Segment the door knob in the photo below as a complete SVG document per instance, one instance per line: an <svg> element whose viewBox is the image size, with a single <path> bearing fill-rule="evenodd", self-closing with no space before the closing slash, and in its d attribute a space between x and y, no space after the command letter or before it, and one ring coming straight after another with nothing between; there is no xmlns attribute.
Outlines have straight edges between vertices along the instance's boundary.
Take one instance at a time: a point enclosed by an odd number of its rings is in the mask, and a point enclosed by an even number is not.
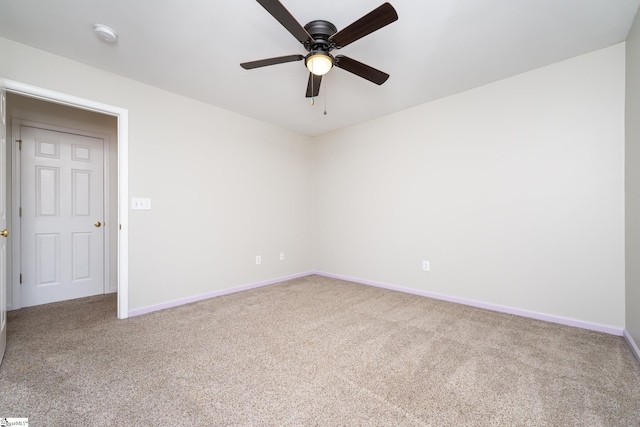
<svg viewBox="0 0 640 427"><path fill-rule="evenodd" d="M3 229L5 230L0 231L0 235L6 238L7 236L8 238L9 233L8 229Z"/></svg>
<svg viewBox="0 0 640 427"><path fill-rule="evenodd" d="M95 228L96 227L100 227L102 225L101 222L97 221L94 223Z"/></svg>

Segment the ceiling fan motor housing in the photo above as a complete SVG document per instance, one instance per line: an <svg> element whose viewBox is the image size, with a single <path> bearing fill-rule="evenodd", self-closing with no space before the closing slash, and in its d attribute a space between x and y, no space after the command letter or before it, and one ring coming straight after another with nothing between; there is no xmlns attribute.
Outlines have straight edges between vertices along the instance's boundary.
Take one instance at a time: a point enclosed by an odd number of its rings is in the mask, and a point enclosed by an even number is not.
<svg viewBox="0 0 640 427"><path fill-rule="evenodd" d="M328 39L337 32L336 26L329 22L324 20L315 20L306 24L304 28L313 38L313 42L305 44L305 48L309 51L316 50L323 50L328 52L336 46Z"/></svg>
<svg viewBox="0 0 640 427"><path fill-rule="evenodd" d="M335 62L334 57L329 52L336 47L329 39L333 35L337 32L336 26L329 22L324 20L315 20L308 23L304 26L305 30L312 36L313 41L311 42L304 43L304 47L309 53L305 58L305 64L306 66L310 58L319 54L329 58L332 64Z"/></svg>

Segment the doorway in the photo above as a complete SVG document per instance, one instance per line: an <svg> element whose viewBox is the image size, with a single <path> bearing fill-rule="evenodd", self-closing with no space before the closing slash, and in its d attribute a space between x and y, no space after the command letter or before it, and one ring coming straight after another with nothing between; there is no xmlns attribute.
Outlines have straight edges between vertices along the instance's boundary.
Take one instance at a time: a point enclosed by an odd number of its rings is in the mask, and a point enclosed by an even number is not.
<svg viewBox="0 0 640 427"><path fill-rule="evenodd" d="M115 154L112 159L111 165L113 172L110 179L113 183L111 189L112 201L109 220L114 237L110 237L113 255L109 266L105 265L105 269L113 271L108 285L110 290L117 293L118 305L117 318L128 318L128 312L128 177L127 169L128 157L128 111L121 108L44 89L0 78L0 84L10 95L43 103L58 108L71 108L76 111L95 114L113 119L115 124L115 134L110 152ZM12 268L19 260L17 255L10 260L11 275L9 279L19 286L19 268ZM12 292L8 306L11 310L22 306L18 292ZM19 204L14 199L16 195L11 195L10 200L12 204L11 213L18 217ZM17 168L8 161L10 170L9 178L13 179ZM48 121L36 115L27 117L44 122ZM12 132L8 132L7 136L11 136Z"/></svg>

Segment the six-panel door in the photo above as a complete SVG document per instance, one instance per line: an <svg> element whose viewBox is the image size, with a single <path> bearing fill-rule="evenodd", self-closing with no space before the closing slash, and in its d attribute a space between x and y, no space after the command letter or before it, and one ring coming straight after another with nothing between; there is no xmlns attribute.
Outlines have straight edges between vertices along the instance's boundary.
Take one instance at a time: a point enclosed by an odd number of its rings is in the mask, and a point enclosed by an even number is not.
<svg viewBox="0 0 640 427"><path fill-rule="evenodd" d="M22 143L21 157L22 241L22 303L23 307L95 295L103 293L103 229L103 139L32 127L23 125L20 132Z"/></svg>

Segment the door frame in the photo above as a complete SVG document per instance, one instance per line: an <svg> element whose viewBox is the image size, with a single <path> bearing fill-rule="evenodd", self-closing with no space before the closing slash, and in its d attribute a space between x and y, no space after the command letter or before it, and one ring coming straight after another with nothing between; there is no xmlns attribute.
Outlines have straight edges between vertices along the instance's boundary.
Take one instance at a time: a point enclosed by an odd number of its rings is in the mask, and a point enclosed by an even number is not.
<svg viewBox="0 0 640 427"><path fill-rule="evenodd" d="M118 181L118 216L117 263L117 318L122 319L128 318L129 312L128 272L129 268L128 251L128 143L128 110L123 108L67 94L6 79L0 77L0 83L8 92L49 102L109 115L117 117Z"/></svg>
<svg viewBox="0 0 640 427"><path fill-rule="evenodd" d="M110 278L110 255L111 241L110 237L111 223L109 216L110 208L110 166L110 139L109 135L79 129L75 129L17 118L11 118L12 140L12 159L13 163L11 183L12 195L11 237L12 269L11 285L13 298L12 308L15 309L23 307L20 279L20 275L22 271L22 237L21 218L19 212L22 198L21 164L22 152L18 147L22 126L95 138L103 140L103 218L104 227L103 250L103 294L111 293Z"/></svg>

